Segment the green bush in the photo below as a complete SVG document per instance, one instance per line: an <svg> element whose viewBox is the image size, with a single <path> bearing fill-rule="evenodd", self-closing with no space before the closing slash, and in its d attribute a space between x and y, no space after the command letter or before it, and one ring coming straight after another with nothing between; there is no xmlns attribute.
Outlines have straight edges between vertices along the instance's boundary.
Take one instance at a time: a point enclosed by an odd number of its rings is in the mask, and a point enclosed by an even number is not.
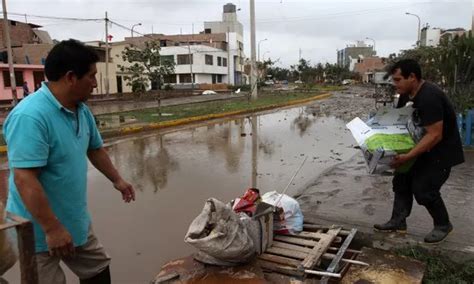
<svg viewBox="0 0 474 284"><path fill-rule="evenodd" d="M431 252L426 249L417 246L415 247L409 247L396 250L399 255L403 255L420 261L426 263L426 269L423 280L423 283L474 283L474 259L468 261L463 263L457 263L445 256L438 253Z"/></svg>

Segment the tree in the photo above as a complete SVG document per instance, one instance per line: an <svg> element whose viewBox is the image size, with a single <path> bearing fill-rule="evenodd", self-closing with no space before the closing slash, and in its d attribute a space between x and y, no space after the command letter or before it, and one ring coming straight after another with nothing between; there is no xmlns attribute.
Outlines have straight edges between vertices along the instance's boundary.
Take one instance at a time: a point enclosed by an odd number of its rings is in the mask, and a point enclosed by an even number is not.
<svg viewBox="0 0 474 284"><path fill-rule="evenodd" d="M268 69L275 64L269 57L268 59L263 61L264 62L257 62L257 67L258 73L257 71L258 77L258 81L261 81L263 77L264 80L268 74Z"/></svg>
<svg viewBox="0 0 474 284"><path fill-rule="evenodd" d="M462 36L458 36L450 40L442 40L439 46L435 47L421 47L402 51L398 56L392 55L388 58L392 63L401 59L414 59L418 61L422 68L424 78L428 80L436 83L442 87L450 98L453 103L456 110L462 112L467 109L474 107L474 39L472 31Z"/></svg>
<svg viewBox="0 0 474 284"><path fill-rule="evenodd" d="M137 46L133 45L126 47L122 53L122 59L130 64L126 65L119 65L120 71L129 74L123 78L127 81L127 85L132 87L132 92L140 94L143 94L149 86L149 84L154 85L159 89L161 87L163 80L163 76L169 75L174 73L174 67L175 65L174 60L165 60L160 54L160 48L159 41L146 41L143 46Z"/></svg>
<svg viewBox="0 0 474 284"><path fill-rule="evenodd" d="M286 80L290 80L290 70L285 68L279 67L274 67L270 66L267 70L267 75L271 75L272 78L279 81Z"/></svg>

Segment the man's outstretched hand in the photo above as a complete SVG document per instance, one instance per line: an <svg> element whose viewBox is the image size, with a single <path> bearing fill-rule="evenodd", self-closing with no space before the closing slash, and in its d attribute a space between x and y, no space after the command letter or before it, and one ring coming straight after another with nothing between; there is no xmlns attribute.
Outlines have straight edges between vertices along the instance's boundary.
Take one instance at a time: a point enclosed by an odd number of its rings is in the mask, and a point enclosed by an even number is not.
<svg viewBox="0 0 474 284"><path fill-rule="evenodd" d="M114 183L114 187L122 194L122 198L124 201L124 202L128 203L132 201L135 201L135 192L133 186L121 178L116 182Z"/></svg>

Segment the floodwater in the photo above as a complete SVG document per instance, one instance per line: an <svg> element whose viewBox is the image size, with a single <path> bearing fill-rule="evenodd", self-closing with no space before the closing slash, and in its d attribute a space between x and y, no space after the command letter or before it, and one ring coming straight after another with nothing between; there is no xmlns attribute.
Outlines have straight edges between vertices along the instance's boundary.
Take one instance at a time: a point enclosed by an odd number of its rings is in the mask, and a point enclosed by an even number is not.
<svg viewBox="0 0 474 284"><path fill-rule="evenodd" d="M213 197L223 201L229 201L241 195L252 184L252 133L251 118L244 117L212 124L206 124L173 132L150 134L114 142L107 148L112 160L124 177L134 185L137 192L136 201L130 204L123 204L119 193L114 190L110 182L90 165L88 174L89 204L95 232L112 257L112 268L113 283L148 283L159 271L161 266L167 261L185 256L193 252L193 248L184 243L184 236L190 223L200 212L206 199ZM307 155L307 161L288 189L288 194L293 194L312 181L327 168L351 157L357 151L352 148L354 142L343 121L333 117L318 117L313 108L300 107L260 115L257 119L258 139L257 152L254 159L257 163L257 187L263 192L283 190ZM8 273L5 278L17 284L18 267ZM71 273L67 272L69 283L77 283Z"/></svg>

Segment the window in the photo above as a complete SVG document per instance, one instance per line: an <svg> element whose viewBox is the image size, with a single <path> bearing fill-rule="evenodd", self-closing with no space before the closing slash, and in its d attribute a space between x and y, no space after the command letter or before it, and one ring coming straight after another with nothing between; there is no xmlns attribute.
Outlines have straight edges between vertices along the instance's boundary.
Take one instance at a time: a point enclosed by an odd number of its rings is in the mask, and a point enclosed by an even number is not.
<svg viewBox="0 0 474 284"><path fill-rule="evenodd" d="M213 65L213 56L211 55L207 55L206 53L205 58L205 64L208 65Z"/></svg>
<svg viewBox="0 0 474 284"><path fill-rule="evenodd" d="M181 74L179 75L180 83L192 83L191 79L191 75L189 74Z"/></svg>
<svg viewBox="0 0 474 284"><path fill-rule="evenodd" d="M160 64L165 64L165 62L172 63L174 63L174 56L172 55L162 55L164 56L160 56Z"/></svg>
<svg viewBox="0 0 474 284"><path fill-rule="evenodd" d="M223 62L222 60L222 66L227 67L227 58L222 58Z"/></svg>
<svg viewBox="0 0 474 284"><path fill-rule="evenodd" d="M224 77L220 74L212 74L212 84L221 83L222 83L222 78Z"/></svg>
<svg viewBox="0 0 474 284"><path fill-rule="evenodd" d="M222 66L222 57L219 57L218 55L217 60L217 66Z"/></svg>
<svg viewBox="0 0 474 284"><path fill-rule="evenodd" d="M164 83L172 84L177 83L176 76L175 74L167 74L169 75L164 75L163 77Z"/></svg>
<svg viewBox="0 0 474 284"><path fill-rule="evenodd" d="M208 28L207 27L204 31L205 34L211 34L212 32L212 30Z"/></svg>
<svg viewBox="0 0 474 284"><path fill-rule="evenodd" d="M167 41L165 40L160 40L160 47L166 47L167 45Z"/></svg>
<svg viewBox="0 0 474 284"><path fill-rule="evenodd" d="M16 85L17 87L21 87L23 84L24 80L22 71L15 71L14 74L15 72ZM4 85L4 87L11 87L10 75L9 71L3 71Z"/></svg>
<svg viewBox="0 0 474 284"><path fill-rule="evenodd" d="M178 65L182 65L193 64L193 55L185 54L181 54L177 55L177 63Z"/></svg>

